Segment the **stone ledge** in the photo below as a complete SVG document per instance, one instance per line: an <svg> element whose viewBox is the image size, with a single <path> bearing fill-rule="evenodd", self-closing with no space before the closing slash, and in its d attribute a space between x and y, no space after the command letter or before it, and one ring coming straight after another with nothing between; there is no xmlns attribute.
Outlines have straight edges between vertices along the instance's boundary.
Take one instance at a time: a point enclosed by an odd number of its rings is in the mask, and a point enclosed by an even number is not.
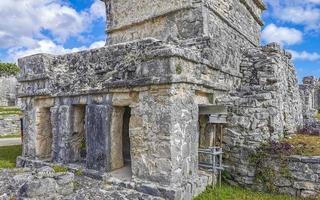
<svg viewBox="0 0 320 200"><path fill-rule="evenodd" d="M319 164L320 162L320 156L306 156L294 155L289 157L290 161L298 162L307 163L314 163Z"/></svg>

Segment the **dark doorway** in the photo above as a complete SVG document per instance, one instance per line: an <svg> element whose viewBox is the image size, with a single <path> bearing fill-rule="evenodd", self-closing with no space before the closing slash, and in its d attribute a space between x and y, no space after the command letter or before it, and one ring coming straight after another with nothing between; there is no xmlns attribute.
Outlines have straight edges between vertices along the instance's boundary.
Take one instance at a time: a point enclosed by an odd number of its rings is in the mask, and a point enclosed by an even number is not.
<svg viewBox="0 0 320 200"><path fill-rule="evenodd" d="M85 109L86 109L85 105L74 105L73 110L73 129L72 127L73 132L72 133L71 144L73 152L72 158L72 162L85 162L86 158L86 146L85 127Z"/></svg>
<svg viewBox="0 0 320 200"><path fill-rule="evenodd" d="M131 114L131 108L127 106L128 107L125 107L123 118L123 124L122 135L123 153L124 165L130 165L131 163L130 145L129 127Z"/></svg>

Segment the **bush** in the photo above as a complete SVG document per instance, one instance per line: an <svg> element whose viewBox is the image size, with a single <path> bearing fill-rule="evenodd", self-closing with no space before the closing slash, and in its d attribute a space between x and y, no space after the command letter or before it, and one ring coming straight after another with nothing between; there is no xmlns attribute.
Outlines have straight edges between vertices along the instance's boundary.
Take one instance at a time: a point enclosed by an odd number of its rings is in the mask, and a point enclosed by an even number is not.
<svg viewBox="0 0 320 200"><path fill-rule="evenodd" d="M0 63L0 76L4 76L17 75L19 73L20 69L16 64L10 63Z"/></svg>
<svg viewBox="0 0 320 200"><path fill-rule="evenodd" d="M284 176L290 179L291 175L288 166L288 156L293 155L294 153L294 146L285 141L281 142L273 141L267 142L269 143L264 144L253 153L250 156L250 162L251 166L255 168L255 181L264 185L266 189L270 192L278 192L275 186L275 181L279 178ZM276 160L280 165L280 173L277 172L273 163L272 160Z"/></svg>

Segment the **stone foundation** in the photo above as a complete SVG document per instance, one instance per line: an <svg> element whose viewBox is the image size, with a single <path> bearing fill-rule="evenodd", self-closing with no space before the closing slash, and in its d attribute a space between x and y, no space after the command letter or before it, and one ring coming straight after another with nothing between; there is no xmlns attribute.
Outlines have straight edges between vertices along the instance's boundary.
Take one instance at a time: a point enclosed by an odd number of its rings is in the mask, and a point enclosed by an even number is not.
<svg viewBox="0 0 320 200"><path fill-rule="evenodd" d="M206 189L206 186L212 184L212 174L209 174L203 171L199 171L199 177L195 179L193 184L187 184L183 186L175 187L170 187L160 184L153 182L139 182L133 181L131 177L118 177L117 172L113 172L105 173L100 171L92 170L86 168L82 166L71 164L62 165L58 163L47 162L38 160L38 161L29 158L23 157L17 157L17 167L22 167L40 168L46 166L54 167L59 166L63 167L75 173L81 171L81 174L98 180L102 180L105 184L117 186L131 190L135 190L145 194L151 195L155 197L159 197L170 200L181 199L188 199L191 195L197 196ZM216 180L214 180L214 185L216 184Z"/></svg>

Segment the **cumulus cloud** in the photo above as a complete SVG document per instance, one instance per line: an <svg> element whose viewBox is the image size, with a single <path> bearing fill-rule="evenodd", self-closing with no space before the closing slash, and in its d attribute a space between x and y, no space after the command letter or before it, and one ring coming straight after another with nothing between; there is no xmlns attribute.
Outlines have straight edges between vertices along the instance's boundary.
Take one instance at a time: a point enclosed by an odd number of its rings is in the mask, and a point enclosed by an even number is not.
<svg viewBox="0 0 320 200"><path fill-rule="evenodd" d="M73 8L59 0L18 0L14 1L10 0L0 0L0 48L10 48L23 47L30 48L39 46L38 40L46 40L47 35L43 33L49 33L54 37L56 42L62 44L69 38L73 36L77 37L78 36L89 29L90 25L95 19L103 17L103 12L104 6L102 2L98 0L95 0L90 9L78 12Z"/></svg>
<svg viewBox="0 0 320 200"><path fill-rule="evenodd" d="M282 21L304 26L306 30L319 31L320 25L320 0L266 0L265 1L268 5L270 14L278 19Z"/></svg>
<svg viewBox="0 0 320 200"><path fill-rule="evenodd" d="M293 59L296 60L302 60L313 61L320 60L320 54L315 52L310 53L310 52L305 51L299 52L293 50L289 50L290 53L292 53Z"/></svg>
<svg viewBox="0 0 320 200"><path fill-rule="evenodd" d="M303 36L302 32L296 29L292 28L283 27L279 27L274 24L268 24L270 25L266 26L262 32L262 40L267 43L276 42L281 44L282 45L291 45L299 43L303 40Z"/></svg>
<svg viewBox="0 0 320 200"><path fill-rule="evenodd" d="M94 18L105 18L106 16L105 4L100 0L95 0L95 2L91 5L90 10L91 16Z"/></svg>

